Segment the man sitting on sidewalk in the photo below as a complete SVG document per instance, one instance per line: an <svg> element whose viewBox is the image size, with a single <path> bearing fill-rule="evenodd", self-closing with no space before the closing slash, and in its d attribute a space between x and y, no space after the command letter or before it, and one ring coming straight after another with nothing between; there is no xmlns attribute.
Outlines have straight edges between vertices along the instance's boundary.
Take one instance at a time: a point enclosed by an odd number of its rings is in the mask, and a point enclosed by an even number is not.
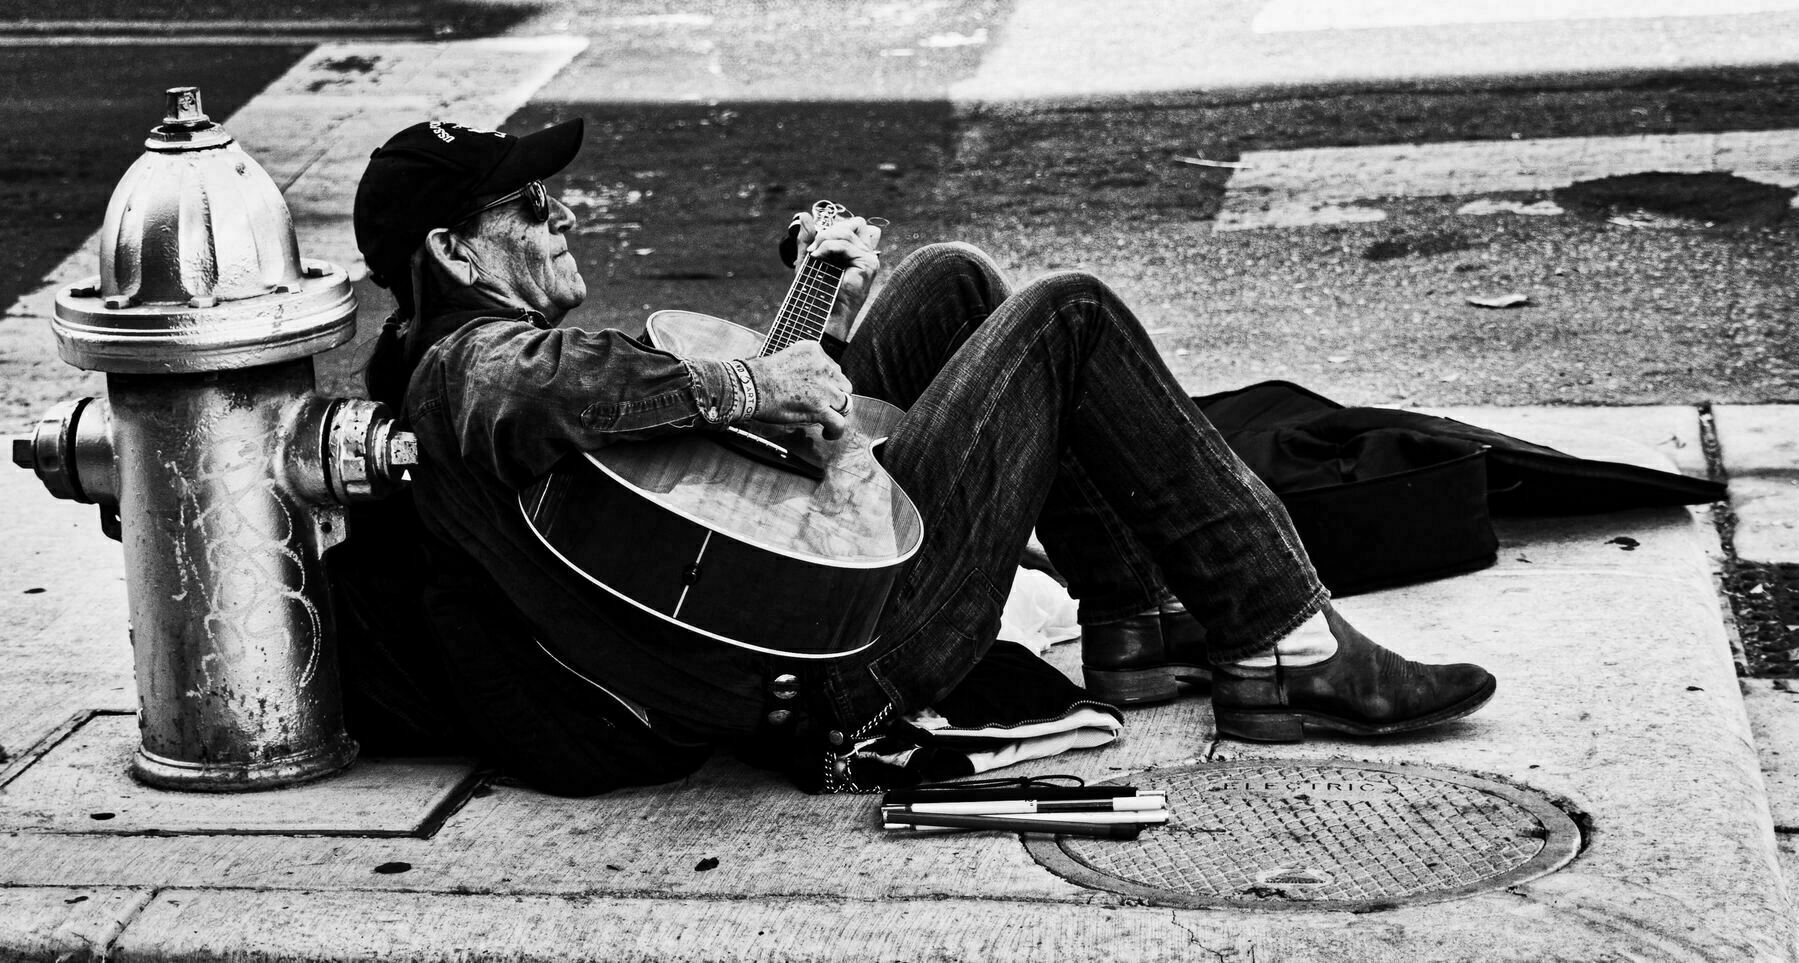
<svg viewBox="0 0 1799 963"><path fill-rule="evenodd" d="M575 121L519 137L434 122L404 129L373 155L357 194L354 228L372 274L399 302L370 366L371 395L400 409L421 448L409 500L370 509L388 516L344 546L362 553L333 570L351 598L348 624L372 626L410 602L354 583L416 572L429 644L387 654L408 692L438 707L412 714L415 727L467 740L494 761L549 792L584 793L684 776L715 746L747 746L758 758L782 757L810 788L853 788L843 759L895 718L946 697L988 653L1021 551L1034 528L1079 602L1091 694L1116 703L1172 697L1175 678L1209 674L1219 731L1243 739L1300 740L1306 727L1366 735L1408 732L1471 714L1493 695L1495 679L1477 665L1418 665L1375 645L1334 611L1279 501L1241 464L1189 400L1128 308L1097 278L1067 271L1013 290L990 259L965 244L930 244L905 259L849 332L878 268L879 228L852 216L822 228L800 216L800 249L844 268L843 292L826 337L738 363L659 351L621 333L560 326L587 291L566 241L576 217L542 186L580 150L583 124ZM629 614L545 550L517 507L517 493L579 452L682 432L718 432L744 422L819 425L827 438L844 430L851 389L907 410L880 459L923 516L925 543L896 578L871 648L830 661L805 662L710 642L671 648L631 631ZM354 687L359 657L346 655Z"/></svg>

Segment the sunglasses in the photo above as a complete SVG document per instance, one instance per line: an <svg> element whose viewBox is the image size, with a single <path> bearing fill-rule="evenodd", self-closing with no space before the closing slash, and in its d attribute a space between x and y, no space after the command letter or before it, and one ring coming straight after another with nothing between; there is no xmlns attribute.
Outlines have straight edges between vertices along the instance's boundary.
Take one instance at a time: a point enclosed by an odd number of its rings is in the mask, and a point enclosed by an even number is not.
<svg viewBox="0 0 1799 963"><path fill-rule="evenodd" d="M546 187L541 181L533 180L517 190L503 196L473 211L454 222L451 227L458 226L486 212L506 205L522 197L528 201L528 209L537 224L547 222L550 214L550 203Z"/></svg>

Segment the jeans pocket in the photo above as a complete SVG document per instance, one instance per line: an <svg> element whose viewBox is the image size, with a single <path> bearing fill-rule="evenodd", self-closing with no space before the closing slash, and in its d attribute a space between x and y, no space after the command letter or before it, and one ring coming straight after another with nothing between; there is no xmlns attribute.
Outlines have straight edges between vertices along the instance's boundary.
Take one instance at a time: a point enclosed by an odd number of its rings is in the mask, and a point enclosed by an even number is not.
<svg viewBox="0 0 1799 963"><path fill-rule="evenodd" d="M901 639L869 663L869 672L899 711L912 711L925 706L951 691L990 648L998 631L1004 600L985 573L977 568L970 570L940 604Z"/></svg>

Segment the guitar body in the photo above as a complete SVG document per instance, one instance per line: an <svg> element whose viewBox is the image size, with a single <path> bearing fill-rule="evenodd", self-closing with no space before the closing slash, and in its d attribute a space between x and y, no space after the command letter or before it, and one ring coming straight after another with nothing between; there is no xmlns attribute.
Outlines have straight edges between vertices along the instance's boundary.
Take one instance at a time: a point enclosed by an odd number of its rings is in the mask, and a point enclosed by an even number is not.
<svg viewBox="0 0 1799 963"><path fill-rule="evenodd" d="M851 654L872 643L876 623L898 569L922 544L923 526L914 506L875 459L874 446L888 435L904 412L878 399L856 396L844 436L827 442L816 426L751 425L753 431L806 462L806 473L742 453L745 446L720 444L721 433L696 431L653 440L612 445L570 461L520 494L520 506L529 524L547 547L600 588L686 634L764 652L819 660ZM659 311L648 320L651 343L686 357L753 358L764 345L762 334L721 319L684 311Z"/></svg>

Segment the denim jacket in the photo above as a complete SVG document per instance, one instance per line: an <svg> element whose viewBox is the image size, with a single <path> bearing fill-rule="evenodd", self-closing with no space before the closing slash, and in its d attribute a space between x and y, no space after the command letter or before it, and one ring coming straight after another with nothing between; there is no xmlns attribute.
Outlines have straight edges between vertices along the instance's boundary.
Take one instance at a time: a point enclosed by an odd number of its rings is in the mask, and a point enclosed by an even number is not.
<svg viewBox="0 0 1799 963"><path fill-rule="evenodd" d="M432 536L465 552L488 573L529 622L537 641L551 654L601 653L609 671L597 684L634 707L656 731L691 741L713 741L754 731L763 714L765 657L716 645L673 651L646 643L630 627L628 614L603 604L589 584L544 550L523 516L516 493L577 451L684 430L716 426L735 403L736 383L724 362L685 358L644 345L621 332L550 327L533 311L472 314L434 319L433 328L454 328L421 355L406 390L404 415L418 439L420 460L411 488L423 526Z"/></svg>
<svg viewBox="0 0 1799 963"><path fill-rule="evenodd" d="M426 350L414 368L406 397L406 415L418 431L432 431L431 440L445 443L439 450L486 472L516 489L531 483L569 453L696 427L718 426L736 401L737 384L724 361L685 358L647 346L617 330L594 331L549 326L538 313L526 310L508 317L470 311L459 326L455 317L435 320L433 327L454 329Z"/></svg>

